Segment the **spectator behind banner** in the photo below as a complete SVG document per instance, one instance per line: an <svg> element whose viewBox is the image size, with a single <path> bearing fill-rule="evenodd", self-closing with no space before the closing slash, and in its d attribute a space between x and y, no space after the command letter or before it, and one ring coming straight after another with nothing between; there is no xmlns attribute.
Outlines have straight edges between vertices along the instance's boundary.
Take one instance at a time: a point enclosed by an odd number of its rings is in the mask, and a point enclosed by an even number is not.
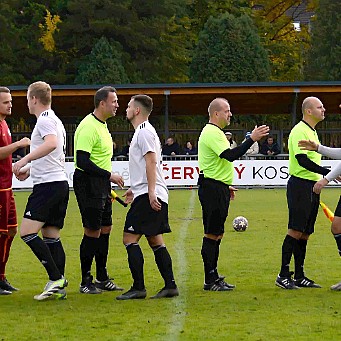
<svg viewBox="0 0 341 341"><path fill-rule="evenodd" d="M122 155L128 158L129 156L129 148L131 143L131 139L129 139L128 141L127 139L127 144L122 148L121 155Z"/></svg>
<svg viewBox="0 0 341 341"><path fill-rule="evenodd" d="M116 159L114 158L122 154L120 152L115 141L113 141L113 149L112 160Z"/></svg>
<svg viewBox="0 0 341 341"><path fill-rule="evenodd" d="M261 146L260 153L267 156L274 156L279 154L280 153L280 149L278 145L274 140L273 136L269 135L266 140Z"/></svg>
<svg viewBox="0 0 341 341"><path fill-rule="evenodd" d="M230 144L230 148L232 149L236 147L237 147L237 145L236 141L234 141L232 137L232 133L228 131L228 132L225 133L225 135Z"/></svg>
<svg viewBox="0 0 341 341"><path fill-rule="evenodd" d="M254 141L254 145L253 143L250 148L249 148L245 154L246 156L255 155L259 153L259 146L257 140L255 143ZM245 138L242 142L242 143L246 141L246 139L247 139L251 136L251 132L247 132L245 136Z"/></svg>
<svg viewBox="0 0 341 341"><path fill-rule="evenodd" d="M184 152L185 155L197 155L197 148L193 145L191 141L187 141L186 145L183 152Z"/></svg>
<svg viewBox="0 0 341 341"><path fill-rule="evenodd" d="M162 154L165 155L170 156L179 155L180 153L180 148L178 143L174 141L174 139L173 137L169 137L166 141L166 142L162 149Z"/></svg>

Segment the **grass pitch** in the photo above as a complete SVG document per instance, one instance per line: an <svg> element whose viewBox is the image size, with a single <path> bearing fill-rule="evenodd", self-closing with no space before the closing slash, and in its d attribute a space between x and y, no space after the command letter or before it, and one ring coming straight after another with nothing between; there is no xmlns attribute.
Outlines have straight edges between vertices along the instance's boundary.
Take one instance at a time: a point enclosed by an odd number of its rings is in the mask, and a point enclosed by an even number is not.
<svg viewBox="0 0 341 341"><path fill-rule="evenodd" d="M68 300L39 302L33 300L34 295L41 292L47 280L45 270L18 235L14 241L7 270L7 278L21 290L9 296L0 296L0 340L196 340L336 340L341 337L340 324L340 304L341 292L332 292L328 287L341 280L341 262L334 239L330 233L330 224L321 211L316 224L316 231L309 241L305 268L307 275L323 286L323 289L306 289L287 291L276 287L274 283L280 267L281 247L287 228L287 212L284 189L240 189L236 201L232 202L220 253L219 272L227 276L229 282L236 284L237 288L232 292L203 292L203 267L200 254L203 231L201 220L201 211L196 190L171 190L169 210L172 233L165 236L166 243L172 257L175 276L180 290L180 296L173 299L152 300L148 298L159 290L163 284L154 262L154 257L145 240L140 241L145 257L145 279L148 299L124 302L115 300L116 293L106 292L100 295L86 295L78 293L80 278L79 247L83 232L80 218L73 191L71 195L65 227L61 234L67 257L66 276L69 282ZM118 285L128 290L131 284L131 276L128 268L126 252L121 240L126 209L114 202L113 229L111 236L108 269ZM324 189L322 199L333 211L339 198L339 189ZM232 219L238 215L244 215L249 221L249 228L244 232L235 232L232 228ZM29 192L15 192L17 207L20 222Z"/></svg>

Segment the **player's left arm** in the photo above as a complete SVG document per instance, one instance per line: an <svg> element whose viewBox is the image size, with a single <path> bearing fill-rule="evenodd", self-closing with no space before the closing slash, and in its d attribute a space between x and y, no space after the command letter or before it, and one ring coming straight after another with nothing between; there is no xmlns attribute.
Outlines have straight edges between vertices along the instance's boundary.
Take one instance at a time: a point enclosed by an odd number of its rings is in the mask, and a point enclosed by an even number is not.
<svg viewBox="0 0 341 341"><path fill-rule="evenodd" d="M323 175L323 176L327 175L330 171L330 170L321 166L320 166L308 158L307 154L296 154L295 156L300 166L308 170L308 171Z"/></svg>
<svg viewBox="0 0 341 341"><path fill-rule="evenodd" d="M258 127L256 126L252 132L249 138L248 138L240 145L233 149L227 149L220 154L219 157L227 160L231 162L236 160L245 154L250 147L257 141L258 141L263 137L267 136L269 133L269 127L265 125L263 125Z"/></svg>
<svg viewBox="0 0 341 341"><path fill-rule="evenodd" d="M154 152L148 151L144 156L144 157L146 164L146 172L148 184L148 193L150 202L152 209L156 211L160 211L161 209L161 204L158 200L155 192L156 184L156 172L157 162L156 153Z"/></svg>
<svg viewBox="0 0 341 341"><path fill-rule="evenodd" d="M219 156L221 158L223 158L231 162L235 160L244 155L247 151L252 146L254 142L251 138L247 138L242 144L232 149L229 148L222 152Z"/></svg>

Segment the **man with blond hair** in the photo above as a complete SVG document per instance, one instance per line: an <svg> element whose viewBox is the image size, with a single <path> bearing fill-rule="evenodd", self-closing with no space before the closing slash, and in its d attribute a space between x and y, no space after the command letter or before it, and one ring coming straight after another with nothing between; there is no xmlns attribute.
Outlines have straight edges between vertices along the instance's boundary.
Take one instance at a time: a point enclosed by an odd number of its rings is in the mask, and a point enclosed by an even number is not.
<svg viewBox="0 0 341 341"><path fill-rule="evenodd" d="M60 238L60 231L63 227L69 198L69 188L65 168L66 133L63 124L51 108L52 96L51 87L46 82L39 81L29 85L27 93L27 101L30 114L36 116L37 121L32 133L30 153L25 156L13 165L13 172L19 180L26 180L30 175L33 182L33 190L28 199L21 225L20 234L23 241L30 247L32 251L45 268L48 275L49 280L41 294L34 296L37 301L45 300L51 297L66 298L66 293L64 289L68 283L64 277L65 263L65 253ZM42 231L43 241L38 235L38 231Z"/></svg>

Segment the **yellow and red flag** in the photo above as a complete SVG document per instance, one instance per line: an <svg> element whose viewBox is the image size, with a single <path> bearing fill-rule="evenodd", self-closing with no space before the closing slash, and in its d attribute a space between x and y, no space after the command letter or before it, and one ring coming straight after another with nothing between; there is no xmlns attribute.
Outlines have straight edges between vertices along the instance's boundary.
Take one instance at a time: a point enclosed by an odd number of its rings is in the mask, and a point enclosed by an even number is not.
<svg viewBox="0 0 341 341"><path fill-rule="evenodd" d="M327 217L332 223L334 219L334 215L333 213L321 200L320 202L320 206L321 206L326 217Z"/></svg>

